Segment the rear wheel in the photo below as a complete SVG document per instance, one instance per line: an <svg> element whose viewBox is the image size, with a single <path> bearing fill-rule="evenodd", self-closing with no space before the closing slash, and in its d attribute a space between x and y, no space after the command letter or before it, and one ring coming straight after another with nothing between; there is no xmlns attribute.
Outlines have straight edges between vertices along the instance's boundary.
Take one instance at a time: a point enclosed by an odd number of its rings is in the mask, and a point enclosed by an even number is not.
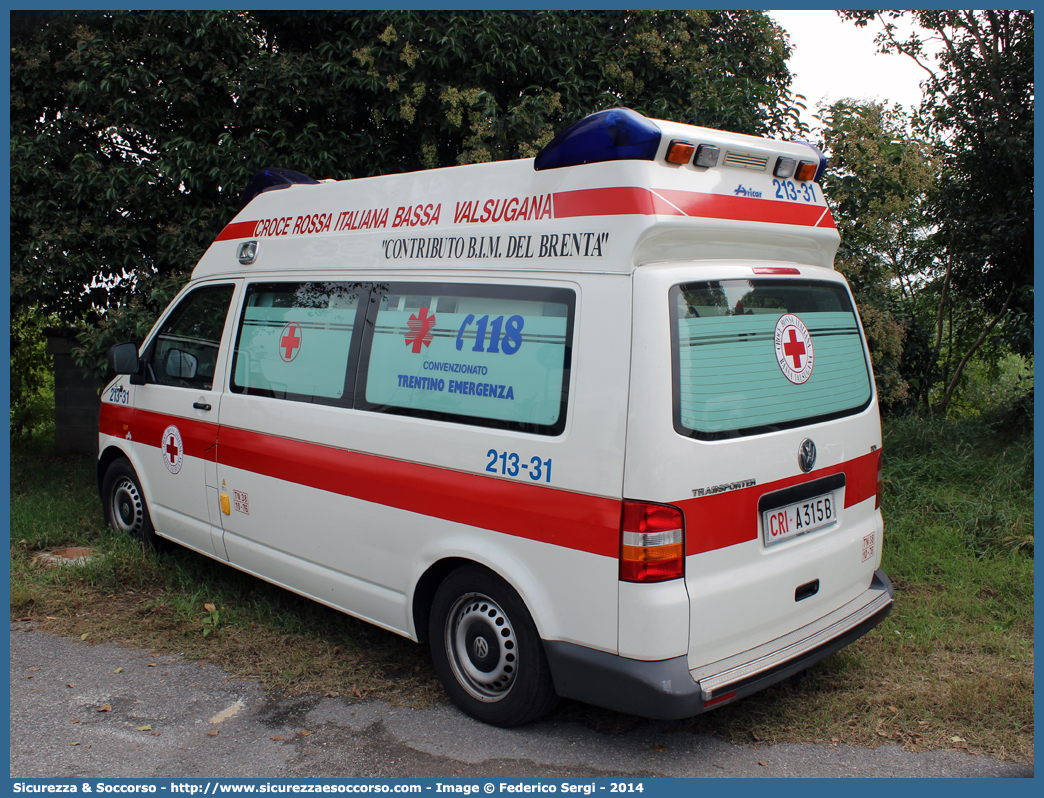
<svg viewBox="0 0 1044 798"><path fill-rule="evenodd" d="M534 720L550 711L558 701L542 644L530 615L516 591L489 570L475 566L466 566L451 573L437 590L433 603L429 631L435 667L449 696L464 712L481 721L502 727L515 726Z"/></svg>
<svg viewBox="0 0 1044 798"><path fill-rule="evenodd" d="M120 530L158 550L163 549L164 541L156 535L137 475L129 461L123 457L113 462L105 473L102 489L103 507L106 523L116 530Z"/></svg>

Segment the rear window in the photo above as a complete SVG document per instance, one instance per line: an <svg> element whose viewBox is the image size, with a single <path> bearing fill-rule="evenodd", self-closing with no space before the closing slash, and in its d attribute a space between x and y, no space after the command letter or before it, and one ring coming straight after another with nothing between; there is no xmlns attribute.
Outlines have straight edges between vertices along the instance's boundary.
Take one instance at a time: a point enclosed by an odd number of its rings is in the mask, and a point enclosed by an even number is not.
<svg viewBox="0 0 1044 798"><path fill-rule="evenodd" d="M871 382L857 319L848 293L843 286L832 282L776 279L697 282L673 286L670 291L675 428L680 434L710 440L767 432L844 416L865 409L871 400Z"/></svg>

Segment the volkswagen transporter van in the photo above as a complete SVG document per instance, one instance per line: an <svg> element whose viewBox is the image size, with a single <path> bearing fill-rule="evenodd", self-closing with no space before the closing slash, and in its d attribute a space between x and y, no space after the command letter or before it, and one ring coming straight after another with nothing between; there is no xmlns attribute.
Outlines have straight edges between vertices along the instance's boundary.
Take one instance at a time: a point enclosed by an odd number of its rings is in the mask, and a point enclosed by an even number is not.
<svg viewBox="0 0 1044 798"><path fill-rule="evenodd" d="M881 569L881 426L868 350L851 292L832 262L840 239L819 183L826 162L813 147L661 121L618 108L589 116L559 135L535 158L333 182L272 168L254 178L239 214L221 232L141 347L122 343L109 354L116 377L101 397L98 476L107 521L145 540L166 539L430 647L437 671L451 699L473 717L505 727L540 717L562 696L653 718L683 718L726 704L803 670L866 633L890 612L893 589Z"/></svg>

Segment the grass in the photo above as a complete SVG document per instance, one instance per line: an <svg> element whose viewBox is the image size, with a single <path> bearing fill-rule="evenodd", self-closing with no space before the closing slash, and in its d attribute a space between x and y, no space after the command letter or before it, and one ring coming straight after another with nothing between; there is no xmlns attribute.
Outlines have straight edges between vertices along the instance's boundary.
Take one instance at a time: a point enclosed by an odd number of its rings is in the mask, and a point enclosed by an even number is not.
<svg viewBox="0 0 1044 798"><path fill-rule="evenodd" d="M752 744L806 741L868 745L891 743L913 750L954 748L1027 762L1033 761L1033 458L1031 431L1014 439L1000 438L984 424L902 419L885 425L885 567L897 589L893 614L868 636L813 668L807 677L671 726L672 733L712 733L735 742ZM41 629L96 642L117 642L209 661L238 675L257 678L263 687L288 694L339 695L351 701L374 696L417 707L444 700L426 648L316 604L182 548L160 557L103 527L92 458L48 456L45 443L19 447L11 457L11 615L36 621ZM610 734L642 726L644 720L566 701L554 714ZM108 555L87 565L44 568L33 556L40 551L70 545L94 546Z"/></svg>

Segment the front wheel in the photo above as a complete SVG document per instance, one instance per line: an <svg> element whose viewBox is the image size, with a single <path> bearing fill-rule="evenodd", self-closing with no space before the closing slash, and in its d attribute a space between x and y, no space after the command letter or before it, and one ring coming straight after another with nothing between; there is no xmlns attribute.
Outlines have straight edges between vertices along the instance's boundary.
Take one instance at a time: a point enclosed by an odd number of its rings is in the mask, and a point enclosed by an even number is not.
<svg viewBox="0 0 1044 798"><path fill-rule="evenodd" d="M114 461L108 468L103 479L102 490L103 509L106 523L115 530L120 530L158 550L162 550L165 542L156 535L140 483L136 473L128 460L121 458Z"/></svg>
<svg viewBox="0 0 1044 798"><path fill-rule="evenodd" d="M488 570L475 566L467 566L452 572L437 590L433 603L429 631L435 668L449 696L464 712L481 721L503 727L515 726L534 720L550 711L558 701L542 644L530 615L518 594L505 582Z"/></svg>

